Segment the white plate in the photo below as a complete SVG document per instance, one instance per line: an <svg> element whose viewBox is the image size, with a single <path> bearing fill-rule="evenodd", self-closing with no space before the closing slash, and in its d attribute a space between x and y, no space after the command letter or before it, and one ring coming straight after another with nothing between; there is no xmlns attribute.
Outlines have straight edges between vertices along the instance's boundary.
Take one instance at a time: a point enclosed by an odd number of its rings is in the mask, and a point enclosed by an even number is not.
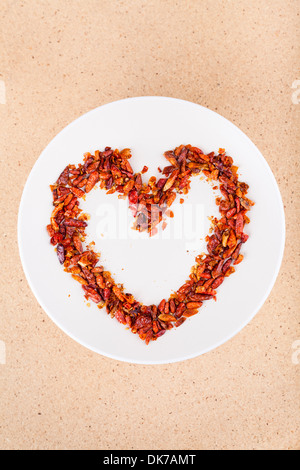
<svg viewBox="0 0 300 470"><path fill-rule="evenodd" d="M112 358L130 362L148 364L175 362L194 357L215 348L235 335L250 321L266 300L276 279L282 259L285 236L284 212L281 197L274 177L264 158L248 137L229 121L212 111L193 103L166 97L139 97L114 102L90 111L69 125L54 138L42 153L32 169L25 186L19 209L18 232L20 255L29 285L40 304L54 322L71 337L92 350ZM110 146L119 149L130 147L133 153L131 164L135 171L140 171L145 164L150 168L144 179L158 174L157 167L167 165L162 153L183 143L200 147L204 152L217 151L222 146L239 167L240 180L250 184L249 197L256 203L249 213L251 221L245 231L251 236L243 248L244 260L218 290L217 301L207 301L196 315L147 346L140 339L93 304L88 308L80 285L64 272L50 243L46 229L52 208L52 195L48 185L53 183L67 164L81 162L83 153ZM125 227L127 223L131 224L132 219L127 208L127 201L121 201L114 195L109 195L97 188L90 193L82 207L91 214L88 231L91 240L95 240L97 250L102 252L101 263L114 274L116 282L123 282L127 292L132 292L138 300L146 304L156 303L182 285L188 277L196 255L205 249L204 237L210 227L207 216L218 214L211 185L194 176L191 190L184 204L174 204L175 217L168 220L168 230L152 239ZM184 226L184 234L179 235ZM104 225L108 219L109 227Z"/></svg>

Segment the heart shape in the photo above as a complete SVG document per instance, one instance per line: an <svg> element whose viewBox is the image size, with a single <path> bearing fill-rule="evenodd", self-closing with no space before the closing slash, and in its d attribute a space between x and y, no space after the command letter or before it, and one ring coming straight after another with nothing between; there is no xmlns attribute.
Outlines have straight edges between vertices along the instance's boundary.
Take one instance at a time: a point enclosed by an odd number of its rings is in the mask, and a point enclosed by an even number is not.
<svg viewBox="0 0 300 470"><path fill-rule="evenodd" d="M96 150L94 156L87 152L84 156L84 163L77 166L69 165L63 170L55 184L50 186L53 196L54 209L47 227L51 244L57 247L57 254L59 261L72 276L76 280L81 283L86 299L90 298L101 308L105 305L108 313L129 328L148 344L150 340L155 340L171 328L180 326L187 318L196 314L204 301L212 298L216 299L216 290L228 276L236 270L233 266L241 262L243 257L239 250L249 237L243 231L245 223L250 223L246 214L254 203L247 198L248 185L238 180L237 167L233 165L233 160L222 148L217 155L213 152L206 155L199 148L188 145L181 145L174 150L163 153L169 164L161 172L163 176L157 182L155 177L151 177L147 184L143 183L142 174L147 170L146 166L140 173L134 173L128 160L132 157L130 149L114 150L107 146L103 152ZM119 192L121 197L128 197L129 205L135 219L134 229L148 232L151 236L156 233L158 224L162 221L176 198L176 194L188 194L191 177L203 173L209 180L219 182L219 188L222 196L216 199L221 217L212 220L212 234L206 237L208 254L203 254L196 257L196 265L192 267L189 279L167 301L163 299L158 306L154 305L146 306L136 300L133 295L125 292L123 286L117 285L108 271L98 264L99 256L88 246L84 251L83 244L86 235L87 217L79 207L79 199L85 196L99 181L101 189L106 189L108 194Z"/></svg>

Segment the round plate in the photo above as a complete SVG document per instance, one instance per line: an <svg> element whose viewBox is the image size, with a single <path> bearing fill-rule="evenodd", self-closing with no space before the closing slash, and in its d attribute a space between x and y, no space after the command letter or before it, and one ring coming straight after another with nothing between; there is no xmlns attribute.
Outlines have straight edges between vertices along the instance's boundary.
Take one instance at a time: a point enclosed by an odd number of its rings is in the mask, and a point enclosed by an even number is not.
<svg viewBox="0 0 300 470"><path fill-rule="evenodd" d="M40 305L60 328L77 341L92 350L115 359L143 364L169 363L194 357L215 348L235 335L250 321L263 304L270 292L277 276L283 255L285 232L283 204L274 176L260 152L244 133L229 121L212 111L194 103L166 97L137 97L114 102L90 111L70 124L55 137L38 158L26 182L19 209L18 234L20 254L27 280ZM251 222L244 230L251 236L243 248L244 260L218 290L216 303L212 300L205 302L197 315L188 319L182 326L173 329L147 347L144 342L92 303L88 306L80 286L60 265L45 228L48 223L52 209L52 196L49 185L54 183L67 164L82 162L84 153L109 146L113 148L132 148L131 165L136 173L146 164L150 170L142 177L146 182L151 175L159 177L158 166L163 168L167 163L163 156L164 151L189 143L200 148L206 153L224 148L239 168L240 180L250 184L249 196L255 203L249 214ZM205 250L205 236L208 232L210 223L207 217L219 214L214 200L217 193L208 182L194 176L190 192L181 205L178 196L172 208L175 217L168 219L168 228L153 238L130 229L133 221L127 202L96 187L80 206L91 215L88 228L89 241L94 240L101 255L100 263L113 274L116 281L124 284L125 290L132 293L143 304L156 304L187 281L196 254Z"/></svg>

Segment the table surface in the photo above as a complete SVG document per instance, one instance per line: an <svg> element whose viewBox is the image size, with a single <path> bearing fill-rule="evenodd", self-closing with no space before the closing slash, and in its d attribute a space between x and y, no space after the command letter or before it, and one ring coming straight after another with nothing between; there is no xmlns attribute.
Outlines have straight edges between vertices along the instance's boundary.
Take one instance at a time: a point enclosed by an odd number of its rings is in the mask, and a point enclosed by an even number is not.
<svg viewBox="0 0 300 470"><path fill-rule="evenodd" d="M104 0L25 0L2 0L0 8L1 31L0 84L1 142L1 242L2 252L0 340L1 408L0 447L6 449L286 449L299 449L299 381L300 341L299 316L299 221L299 185L298 181L300 88L299 57L299 4L296 0L250 1L193 0L183 2L171 0L116 1ZM241 128L260 149L275 175L283 198L286 218L286 246L281 270L271 294L257 315L246 328L226 344L196 359L169 365L147 366L122 363L100 356L79 345L56 327L38 304L27 283L19 258L16 229L18 208L22 191L30 170L45 146L67 124L90 109L114 100L141 95L170 96L196 102L220 113Z"/></svg>

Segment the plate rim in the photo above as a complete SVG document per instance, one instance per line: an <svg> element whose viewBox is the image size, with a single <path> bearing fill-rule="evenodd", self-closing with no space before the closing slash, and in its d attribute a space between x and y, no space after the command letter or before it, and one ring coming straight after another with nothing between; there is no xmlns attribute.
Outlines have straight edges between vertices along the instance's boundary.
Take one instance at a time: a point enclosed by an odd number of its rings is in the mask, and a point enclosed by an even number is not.
<svg viewBox="0 0 300 470"><path fill-rule="evenodd" d="M268 163L258 148L252 141L239 127L217 112L197 103L187 100L163 96L147 96L149 95L125 98L106 103L90 110L75 119L54 136L38 156L27 177L23 189L19 205L17 227L17 236L19 253L23 270L27 281L31 290L39 304L48 316L53 322L65 334L89 350L108 358L123 362L144 365L160 365L181 362L198 357L221 346L234 337L248 325L262 307L269 296L273 288L279 273L283 258L285 246L286 234L286 227L284 207L280 191L275 177ZM161 100L187 103L195 107L200 108L224 121L242 136L254 151L256 151L270 176L275 190L277 194L282 222L281 227L281 242L277 264L265 293L258 305L241 325L231 333L219 341L197 353L187 354L178 359L146 360L127 358L126 354L122 356L105 352L88 344L68 331L60 323L48 310L41 299L31 280L30 274L24 259L22 242L21 227L22 212L26 195L30 185L30 181L36 171L37 165L58 135L62 135L79 121L96 112L101 108L116 105L121 102L130 101L139 101L141 100Z"/></svg>

